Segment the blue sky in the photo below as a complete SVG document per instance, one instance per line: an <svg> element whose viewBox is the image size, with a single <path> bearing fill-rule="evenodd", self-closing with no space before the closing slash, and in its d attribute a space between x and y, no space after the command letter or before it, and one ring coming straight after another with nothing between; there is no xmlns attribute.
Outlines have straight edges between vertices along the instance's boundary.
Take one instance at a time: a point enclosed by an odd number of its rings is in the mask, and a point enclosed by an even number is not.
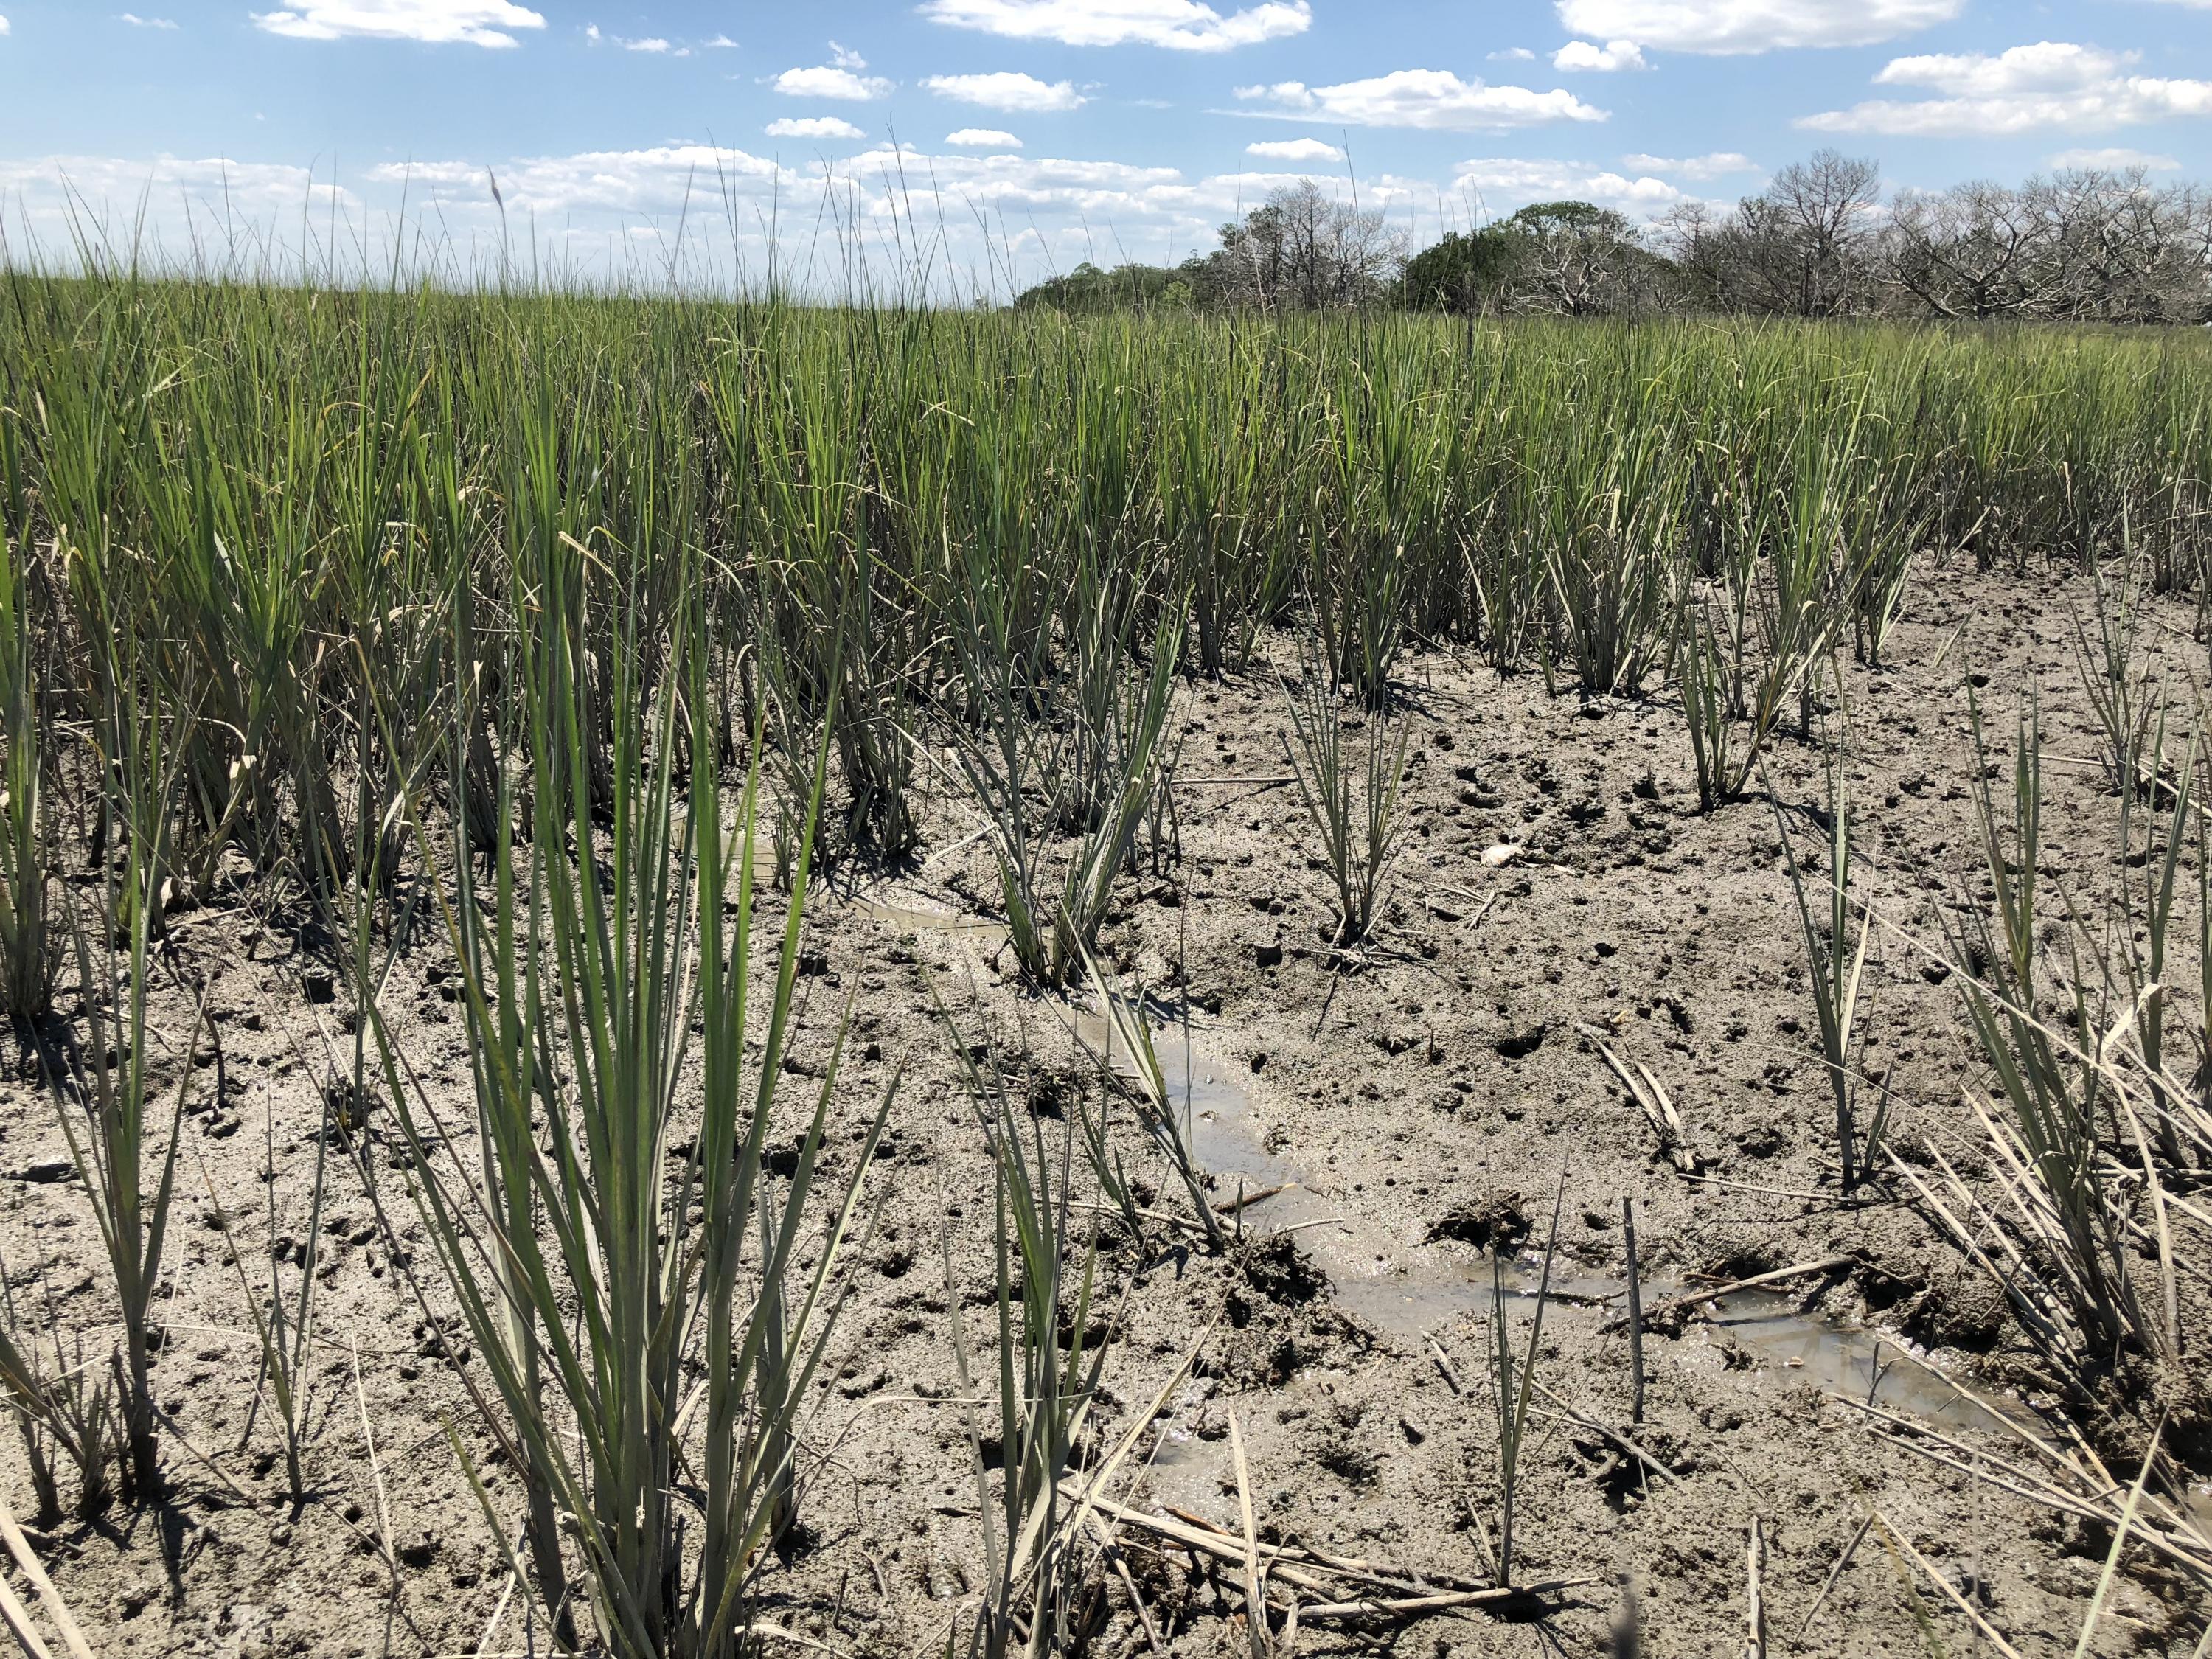
<svg viewBox="0 0 2212 1659"><path fill-rule="evenodd" d="M1285 178L1310 173L1388 211L1413 239L1534 199L1585 196L1644 217L1691 196L1726 201L1757 187L1765 173L1825 143L1878 159L1892 186L1931 187L1978 176L2012 181L2059 165L2142 161L2160 179L2212 178L2212 0L904 0L763 5L720 0L0 0L0 187L11 245L60 243L72 209L120 240L137 222L167 249L216 244L388 246L397 216L457 259L500 246L502 198L507 246L533 236L580 272L769 258L821 284L858 248L881 265L920 244L938 281L991 289L1086 258L1166 259L1211 246L1212 228Z"/></svg>

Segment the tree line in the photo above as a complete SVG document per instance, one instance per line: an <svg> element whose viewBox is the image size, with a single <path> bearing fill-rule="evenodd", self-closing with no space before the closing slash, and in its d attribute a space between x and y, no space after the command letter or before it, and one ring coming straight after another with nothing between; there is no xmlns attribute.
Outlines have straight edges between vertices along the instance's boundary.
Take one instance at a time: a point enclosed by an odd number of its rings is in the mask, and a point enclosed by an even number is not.
<svg viewBox="0 0 2212 1659"><path fill-rule="evenodd" d="M2015 187L1977 181L1942 191L1884 192L1876 163L1826 150L1787 167L1729 210L1693 201L1644 226L1613 210L1577 199L1531 204L1478 229L1452 232L1416 252L1381 211L1334 197L1311 179L1281 186L1243 219L1222 227L1219 248L1174 266L1084 264L1022 292L1015 304L1081 312L1135 306L1199 309L1312 310L1385 306L1461 313L1531 312L1580 316L1721 313L1811 318L1878 317L2165 324L2212 324L2212 191L2191 183L2156 185L2144 168L2067 170Z"/></svg>

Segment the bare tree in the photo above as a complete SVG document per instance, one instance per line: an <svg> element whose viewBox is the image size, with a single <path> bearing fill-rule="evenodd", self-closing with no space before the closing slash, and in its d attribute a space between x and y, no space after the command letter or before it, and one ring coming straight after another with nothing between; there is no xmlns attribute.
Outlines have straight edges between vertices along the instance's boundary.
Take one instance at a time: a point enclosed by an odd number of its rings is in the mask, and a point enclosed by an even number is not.
<svg viewBox="0 0 2212 1659"><path fill-rule="evenodd" d="M1762 195L1745 203L1744 216L1750 222L1760 255L1755 268L1772 309L1807 317L1833 317L1850 312L1862 290L1860 255L1880 199L1878 165L1869 160L1846 157L1825 149L1806 161L1785 166Z"/></svg>
<svg viewBox="0 0 2212 1659"><path fill-rule="evenodd" d="M1733 213L1717 220L1699 205L1680 208L1666 221L1666 241L1695 293L1715 307L1814 318L1839 317L1863 308L1872 292L1866 259L1877 222L1879 171L1875 162L1825 150L1783 169L1762 193L1744 198Z"/></svg>
<svg viewBox="0 0 2212 1659"><path fill-rule="evenodd" d="M2027 192L2047 222L2051 243L2046 267L2040 276L2042 314L2064 319L2142 323L2203 320L2208 313L2208 234L2202 193L2188 186L2155 191L2140 167L2119 172L2078 171L2030 184Z"/></svg>
<svg viewBox="0 0 2212 1659"><path fill-rule="evenodd" d="M1221 231L1222 250L1213 257L1225 298L1264 307L1317 310L1362 304L1378 296L1401 268L1406 258L1402 234L1390 228L1382 214L1329 196L1314 179L1305 179L1273 190L1262 205Z"/></svg>
<svg viewBox="0 0 2212 1659"><path fill-rule="evenodd" d="M1875 263L1880 280L1940 317L1984 320L2021 313L2039 301L2039 263L2051 241L2051 227L2028 193L1977 181L1937 194L1907 193L1896 200Z"/></svg>

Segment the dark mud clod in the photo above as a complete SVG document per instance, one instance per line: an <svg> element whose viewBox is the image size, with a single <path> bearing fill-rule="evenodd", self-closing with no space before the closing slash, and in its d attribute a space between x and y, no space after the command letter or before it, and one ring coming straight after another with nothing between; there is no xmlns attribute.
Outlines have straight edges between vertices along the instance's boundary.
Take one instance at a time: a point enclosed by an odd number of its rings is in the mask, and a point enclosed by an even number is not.
<svg viewBox="0 0 2212 1659"><path fill-rule="evenodd" d="M1452 1240L1471 1245L1479 1249L1511 1251L1525 1243L1534 1228L1518 1193L1498 1194L1483 1200L1457 1205L1429 1225L1428 1241Z"/></svg>

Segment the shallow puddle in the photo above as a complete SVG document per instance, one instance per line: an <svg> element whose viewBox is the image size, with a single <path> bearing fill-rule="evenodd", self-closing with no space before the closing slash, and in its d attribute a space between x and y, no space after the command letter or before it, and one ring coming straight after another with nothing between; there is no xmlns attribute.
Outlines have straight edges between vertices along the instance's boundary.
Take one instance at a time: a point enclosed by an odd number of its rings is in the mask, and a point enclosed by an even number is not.
<svg viewBox="0 0 2212 1659"><path fill-rule="evenodd" d="M1242 1212L1243 1229L1261 1236L1295 1231L1303 1250L1328 1279L1336 1304L1390 1341L1410 1352L1464 1318L1491 1316L1501 1286L1508 1305L1531 1310L1544 1284L1541 1255L1527 1252L1496 1264L1486 1254L1472 1260L1433 1244L1404 1244L1380 1229L1351 1222L1328 1190L1328 1181L1268 1144L1240 1075L1195 1050L1183 1030L1152 1028L1155 1054L1194 1164L1212 1180L1218 1203L1264 1192ZM1806 1387L1869 1401L1948 1426L1996 1427L1996 1419L1931 1370L1908 1358L1894 1340L1863 1327L1802 1313L1787 1291L1749 1290L1713 1299L1705 1346L1726 1364L1723 1339L1755 1360L1753 1378ZM996 921L884 899L860 897L850 907L908 931L960 934L989 951L1006 934ZM1548 1318L1609 1316L1625 1309L1626 1280L1553 1262ZM1099 1014L1070 1010L1066 1017L1076 1036L1121 1067L1128 1061ZM1646 1307L1694 1286L1653 1279L1642 1287ZM1176 1461L1175 1442L1163 1440L1163 1460ZM1212 1449L1193 1444L1187 1455L1202 1459Z"/></svg>
<svg viewBox="0 0 2212 1659"><path fill-rule="evenodd" d="M963 915L925 907L867 896L855 896L847 901L846 908L914 933L949 933L1003 939L1005 927L987 918Z"/></svg>
<svg viewBox="0 0 2212 1659"><path fill-rule="evenodd" d="M1157 1037L1157 1054L1171 1100L1186 1109L1193 1159L1214 1179L1221 1200L1284 1185L1289 1189L1256 1202L1245 1212L1244 1226L1261 1234L1296 1228L1306 1253L1327 1276L1337 1304L1400 1346L1418 1352L1426 1339L1468 1316L1491 1316L1501 1286L1510 1306L1530 1310L1545 1284L1541 1255L1526 1252L1495 1265L1487 1255L1471 1260L1433 1245L1407 1246L1340 1219L1340 1211L1296 1161L1268 1147L1243 1086L1234 1076L1188 1051L1180 1032ZM1866 1328L1800 1312L1787 1292L1747 1290L1716 1299L1709 1324L1759 1361L1755 1376L1866 1401L1950 1426L1998 1427L1991 1415L1930 1370L1908 1358L1894 1340ZM1625 1310L1626 1279L1572 1269L1554 1260L1548 1291L1555 1319L1566 1309ZM1642 1288L1646 1306L1693 1288L1677 1281L1650 1280Z"/></svg>

